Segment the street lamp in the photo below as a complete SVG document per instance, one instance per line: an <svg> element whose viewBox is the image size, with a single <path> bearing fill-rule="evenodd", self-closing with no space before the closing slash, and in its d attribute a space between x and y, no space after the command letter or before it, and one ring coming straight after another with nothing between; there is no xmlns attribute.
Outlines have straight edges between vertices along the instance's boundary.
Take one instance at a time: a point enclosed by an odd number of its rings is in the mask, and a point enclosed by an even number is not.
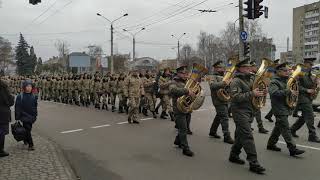
<svg viewBox="0 0 320 180"><path fill-rule="evenodd" d="M178 43L178 47L177 45L178 51L177 66L178 67L180 59L180 39L185 35L187 34L185 33L184 33L178 37L174 36L176 35L170 35L174 38L177 39Z"/></svg>
<svg viewBox="0 0 320 180"><path fill-rule="evenodd" d="M96 15L101 17L108 21L111 25L111 48L110 63L110 67L111 65L110 70L112 74L114 72L114 68L113 63L114 65L113 58L113 31L114 29L113 24L117 21L124 17L128 16L128 13L125 14L120 17L115 19L115 20L112 21L107 18L101 14L99 13L96 14Z"/></svg>
<svg viewBox="0 0 320 180"><path fill-rule="evenodd" d="M141 28L140 30L135 33L133 33L127 30L128 29L124 29L122 30L130 34L131 36L132 34L133 40L133 58L132 58L134 62L135 58L135 53L136 55L135 46L136 42L135 38L137 34L138 34L144 30L145 30L145 28Z"/></svg>

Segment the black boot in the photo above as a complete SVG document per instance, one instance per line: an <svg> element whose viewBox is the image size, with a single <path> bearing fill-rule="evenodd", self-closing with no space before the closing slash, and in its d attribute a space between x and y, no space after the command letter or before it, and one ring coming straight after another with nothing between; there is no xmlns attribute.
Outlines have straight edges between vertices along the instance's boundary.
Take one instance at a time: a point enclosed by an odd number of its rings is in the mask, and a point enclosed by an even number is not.
<svg viewBox="0 0 320 180"><path fill-rule="evenodd" d="M308 140L309 142L320 143L320 139L316 136L309 136Z"/></svg>
<svg viewBox="0 0 320 180"><path fill-rule="evenodd" d="M116 111L115 110L115 107L113 105L112 107L112 112Z"/></svg>
<svg viewBox="0 0 320 180"><path fill-rule="evenodd" d="M163 110L160 117L162 119L167 119L166 114L165 110L164 112Z"/></svg>
<svg viewBox="0 0 320 180"><path fill-rule="evenodd" d="M209 136L214 138L219 139L222 137L220 136L216 133L209 133Z"/></svg>
<svg viewBox="0 0 320 180"><path fill-rule="evenodd" d="M4 157L9 156L9 153L6 152L2 150L1 152L0 150L0 157Z"/></svg>
<svg viewBox="0 0 320 180"><path fill-rule="evenodd" d="M173 112L169 112L169 114L172 122L173 121L174 123L175 120Z"/></svg>
<svg viewBox="0 0 320 180"><path fill-rule="evenodd" d="M101 109L104 110L105 109L105 105L103 104Z"/></svg>
<svg viewBox="0 0 320 180"><path fill-rule="evenodd" d="M155 118L156 120L157 116L155 112L154 112L152 112L154 120Z"/></svg>
<svg viewBox="0 0 320 180"><path fill-rule="evenodd" d="M268 134L269 131L262 127L263 128L259 128L259 133L264 134Z"/></svg>
<svg viewBox="0 0 320 180"><path fill-rule="evenodd" d="M232 139L230 135L225 135L224 138L224 142L228 144L234 144L234 140Z"/></svg>
<svg viewBox="0 0 320 180"><path fill-rule="evenodd" d="M125 113L123 111L123 107L121 105L119 108L119 113Z"/></svg>
<svg viewBox="0 0 320 180"><path fill-rule="evenodd" d="M193 157L194 155L194 153L189 149L183 149L183 155L190 156L188 157Z"/></svg>
<svg viewBox="0 0 320 180"><path fill-rule="evenodd" d="M319 129L320 127L320 121L317 126Z"/></svg>
<svg viewBox="0 0 320 180"><path fill-rule="evenodd" d="M263 174L266 169L262 167L262 166L257 163L250 163L250 171L255 173L258 174Z"/></svg>
<svg viewBox="0 0 320 180"><path fill-rule="evenodd" d="M264 118L266 119L270 122L274 122L275 121L271 119L273 118L267 117Z"/></svg>
<svg viewBox="0 0 320 180"><path fill-rule="evenodd" d="M144 116L148 116L148 111L145 107L144 109L143 107L142 112Z"/></svg>
<svg viewBox="0 0 320 180"><path fill-rule="evenodd" d="M246 162L238 157L232 156L229 157L229 162L241 165L244 165L245 163Z"/></svg>
<svg viewBox="0 0 320 180"><path fill-rule="evenodd" d="M188 128L187 133L188 135L192 135L194 133L189 129Z"/></svg>
<svg viewBox="0 0 320 180"><path fill-rule="evenodd" d="M304 150L300 150L296 148L296 149L293 150L289 150L290 154L290 156L295 156L300 155L306 152Z"/></svg>

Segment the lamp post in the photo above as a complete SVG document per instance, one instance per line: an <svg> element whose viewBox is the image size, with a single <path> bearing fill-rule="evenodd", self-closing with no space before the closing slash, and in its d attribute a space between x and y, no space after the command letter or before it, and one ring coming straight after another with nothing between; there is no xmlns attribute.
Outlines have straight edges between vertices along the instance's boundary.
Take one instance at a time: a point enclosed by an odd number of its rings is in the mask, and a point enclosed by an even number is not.
<svg viewBox="0 0 320 180"><path fill-rule="evenodd" d="M107 18L101 14L99 13L97 13L97 16L99 16L103 18L108 21L111 25L111 48L110 63L110 70L112 74L114 72L113 59L113 33L114 29L113 24L117 21L126 16L128 16L128 14L127 13L118 18L116 18L116 19L112 21Z"/></svg>
<svg viewBox="0 0 320 180"><path fill-rule="evenodd" d="M135 40L136 35L143 31L144 30L146 29L144 28L141 29L135 33L133 33L125 29L122 30L130 34L131 36L132 34L133 42L133 58L132 58L134 62L135 58L136 50L135 51L136 38Z"/></svg>
<svg viewBox="0 0 320 180"><path fill-rule="evenodd" d="M187 34L185 33L184 33L178 37L174 36L176 35L170 35L174 38L177 39L178 43L177 47L178 49L178 53L177 64L177 68L179 66L180 56L180 39L185 35Z"/></svg>

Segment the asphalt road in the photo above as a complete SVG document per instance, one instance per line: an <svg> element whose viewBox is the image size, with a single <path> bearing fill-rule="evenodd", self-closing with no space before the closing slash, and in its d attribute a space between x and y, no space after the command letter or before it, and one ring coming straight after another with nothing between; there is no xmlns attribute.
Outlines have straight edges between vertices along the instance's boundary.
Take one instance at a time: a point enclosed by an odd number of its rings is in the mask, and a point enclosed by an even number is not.
<svg viewBox="0 0 320 180"><path fill-rule="evenodd" d="M182 155L181 150L173 146L173 141L176 134L173 123L168 120L154 119L150 117L139 116L144 121L139 125L126 124L127 115L86 108L41 101L39 105L39 118L35 126L38 131L60 144L72 166L81 179L86 180L202 180L253 180L258 178L264 180L274 179L289 180L314 180L319 178L320 144L311 143L307 142L307 131L305 127L297 133L301 137L295 141L307 152L299 158L290 157L285 144L278 144L282 149L281 153L266 151L266 145L269 135L258 134L256 123L252 124L255 129L254 134L259 160L267 170L265 175L256 175L248 171L248 162L244 166L228 163L228 157L231 146L219 140L208 138L208 132L215 113L209 96L202 108L192 114L192 130L195 134L188 137L191 148L195 152L195 156L191 158ZM264 120L265 129L272 130L273 124ZM235 127L232 119L230 119L230 128L233 135ZM263 117L267 113L270 105L262 109ZM218 132L222 135L220 127ZM242 158L246 158L242 152ZM295 120L291 117L290 122Z"/></svg>

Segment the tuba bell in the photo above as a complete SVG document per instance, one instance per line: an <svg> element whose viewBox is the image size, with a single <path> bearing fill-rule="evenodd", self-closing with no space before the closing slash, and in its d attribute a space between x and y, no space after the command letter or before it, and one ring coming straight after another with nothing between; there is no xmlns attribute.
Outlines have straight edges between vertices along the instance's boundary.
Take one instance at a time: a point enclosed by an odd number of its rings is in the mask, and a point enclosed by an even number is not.
<svg viewBox="0 0 320 180"><path fill-rule="evenodd" d="M287 89L288 89L292 92L293 91L297 91L298 93L299 89L298 78L304 75L305 73L303 71L303 66L302 64L298 64L295 68L294 72L293 72L289 78L288 82L287 83ZM292 108L296 107L298 99L298 96L294 95L291 93L291 94L287 96L286 100L287 104L290 108Z"/></svg>
<svg viewBox="0 0 320 180"><path fill-rule="evenodd" d="M234 56L229 60L229 64L232 66L228 68L224 76L222 81L224 82L228 81L233 78L234 74L236 70L236 64L239 63L239 58L238 56ZM226 102L230 100L231 98L231 97L228 91L228 86L226 86L223 88L218 90L217 92L217 96L219 99L220 100Z"/></svg>
<svg viewBox="0 0 320 180"><path fill-rule="evenodd" d="M185 88L193 92L196 96L194 97L186 95L183 96L177 99L177 106L178 110L184 113L190 113L194 110L199 109L202 105L204 101L204 95L202 87L200 85L201 80L202 76L203 76L208 73L208 69L203 66L199 64L194 64L193 67L192 72L185 86Z"/></svg>
<svg viewBox="0 0 320 180"><path fill-rule="evenodd" d="M274 65L273 61L269 59L264 58L262 61L261 65L256 74L255 73L255 78L252 89L255 90L253 89L260 88L258 89L262 91L266 90L268 85L266 81L267 81L267 79L271 78L269 74L267 72L268 68L273 67ZM252 102L253 106L257 109L259 109L265 106L266 102L266 96L262 96L264 97L253 97Z"/></svg>

